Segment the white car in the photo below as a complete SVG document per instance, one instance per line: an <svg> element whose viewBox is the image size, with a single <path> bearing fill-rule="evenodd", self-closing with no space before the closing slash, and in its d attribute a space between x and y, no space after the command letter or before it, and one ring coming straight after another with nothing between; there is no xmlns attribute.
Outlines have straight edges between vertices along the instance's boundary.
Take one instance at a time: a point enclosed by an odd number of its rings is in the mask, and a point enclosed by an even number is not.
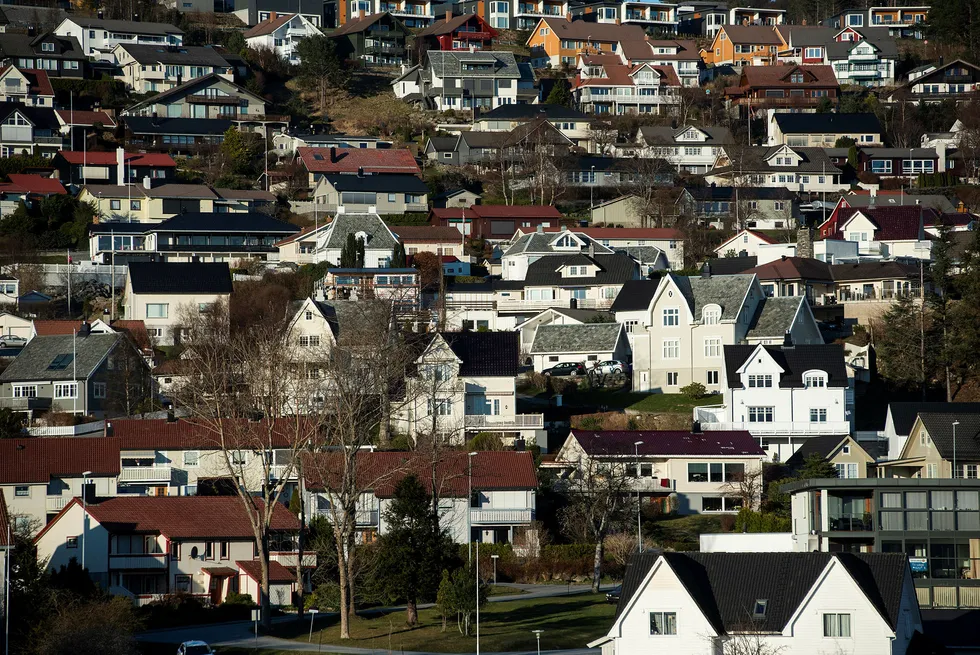
<svg viewBox="0 0 980 655"><path fill-rule="evenodd" d="M193 640L182 643L178 648L177 655L213 655L214 652L207 643L199 640Z"/></svg>
<svg viewBox="0 0 980 655"><path fill-rule="evenodd" d="M0 348L23 348L27 343L27 339L18 336L10 335L0 336Z"/></svg>
<svg viewBox="0 0 980 655"><path fill-rule="evenodd" d="M597 373L612 375L613 374L624 374L627 370L626 364L617 360L607 360L595 364L594 369Z"/></svg>

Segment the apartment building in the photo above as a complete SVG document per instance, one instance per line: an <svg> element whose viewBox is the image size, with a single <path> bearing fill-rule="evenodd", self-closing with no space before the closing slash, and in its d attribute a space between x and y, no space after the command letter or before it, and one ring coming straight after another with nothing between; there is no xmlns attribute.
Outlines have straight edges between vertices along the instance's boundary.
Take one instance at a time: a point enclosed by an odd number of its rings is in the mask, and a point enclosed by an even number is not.
<svg viewBox="0 0 980 655"><path fill-rule="evenodd" d="M407 40L411 33L408 27L388 11L384 12L353 18L333 31L329 36L336 44L338 53L347 59L363 61L368 64L383 65L402 65L408 61ZM330 145L328 144L301 144L305 145ZM333 145L343 145L341 142Z"/></svg>
<svg viewBox="0 0 980 655"><path fill-rule="evenodd" d="M100 60L114 62L112 52L118 44L131 44L161 46L179 46L183 44L184 32L173 24L122 20L113 20L72 15L61 22L54 30L55 35L73 38L80 44L82 52L87 56Z"/></svg>
<svg viewBox="0 0 980 655"><path fill-rule="evenodd" d="M363 17L385 12L389 13L410 28L423 28L434 22L436 17L433 7L433 3L429 0L337 0L337 26L342 27L349 22Z"/></svg>

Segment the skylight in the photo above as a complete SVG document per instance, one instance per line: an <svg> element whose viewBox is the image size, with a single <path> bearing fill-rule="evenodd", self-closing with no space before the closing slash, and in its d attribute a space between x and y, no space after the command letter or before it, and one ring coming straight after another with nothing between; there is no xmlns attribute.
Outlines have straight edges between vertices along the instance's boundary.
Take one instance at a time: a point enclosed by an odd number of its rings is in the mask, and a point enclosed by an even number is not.
<svg viewBox="0 0 980 655"><path fill-rule="evenodd" d="M756 599L754 607L752 617L754 619L764 619L766 615L768 600L766 599Z"/></svg>
<svg viewBox="0 0 980 655"><path fill-rule="evenodd" d="M73 360L73 354L58 354L47 368L47 370L65 370Z"/></svg>

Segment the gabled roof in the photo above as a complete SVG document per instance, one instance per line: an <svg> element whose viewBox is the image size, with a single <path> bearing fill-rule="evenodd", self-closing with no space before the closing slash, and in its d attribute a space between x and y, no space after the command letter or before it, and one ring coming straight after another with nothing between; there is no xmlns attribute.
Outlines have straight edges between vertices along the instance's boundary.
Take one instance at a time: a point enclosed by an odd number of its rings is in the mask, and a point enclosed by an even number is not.
<svg viewBox="0 0 980 655"><path fill-rule="evenodd" d="M786 461L786 465L791 468L795 468L804 464L807 458L812 454L816 454L825 459L829 459L834 453L845 441L849 441L852 448L857 448L864 452L859 443L855 440L846 435L822 435L805 439L793 455Z"/></svg>
<svg viewBox="0 0 980 655"><path fill-rule="evenodd" d="M353 18L332 32L329 36L333 37L355 33L364 31L385 17L390 18L393 23L402 27L403 31L407 32L407 30L399 19L388 12L381 12L373 14L367 15L362 18Z"/></svg>
<svg viewBox="0 0 980 655"><path fill-rule="evenodd" d="M776 113L773 118L780 129L785 134L803 134L816 133L839 134L843 133L852 134L883 134L883 129L878 119L873 113L855 113L849 114L827 113L799 114Z"/></svg>
<svg viewBox="0 0 980 655"><path fill-rule="evenodd" d="M175 25L166 23L134 21L128 20L101 19L93 17L80 16L72 14L66 20L72 22L81 27L88 28L95 28L115 32L155 35L184 35L183 31Z"/></svg>
<svg viewBox="0 0 980 655"><path fill-rule="evenodd" d="M338 174L328 174L324 176L324 180L337 191L356 191L386 193L404 193L424 195L428 193L428 186L419 178L413 175L380 173L362 176Z"/></svg>
<svg viewBox="0 0 980 655"><path fill-rule="evenodd" d="M514 53L505 51L441 51L431 50L426 52L427 69L433 75L443 79L447 77L456 77L477 78L488 77L498 79L503 78L520 79L522 75ZM493 67L491 71L471 70L463 70L462 66L463 62L492 63Z"/></svg>
<svg viewBox="0 0 980 655"><path fill-rule="evenodd" d="M80 476L86 471L91 471L94 476L117 476L120 471L120 451L118 442L102 437L85 437L64 438L46 437L12 438L0 439L0 484L46 484L55 476ZM0 530L4 527L0 522Z"/></svg>
<svg viewBox="0 0 980 655"><path fill-rule="evenodd" d="M55 111L59 121L65 125L80 126L92 126L99 124L107 128L112 128L116 126L115 121L104 111L86 111L66 110L60 109Z"/></svg>
<svg viewBox="0 0 980 655"><path fill-rule="evenodd" d="M390 227L401 242L406 243L412 242L417 243L461 243L463 239L462 233L454 227L448 226L417 225L411 226L401 226L400 225Z"/></svg>
<svg viewBox="0 0 980 655"><path fill-rule="evenodd" d="M219 435L215 425L190 419L179 418L173 422L163 419L135 419L121 418L111 420L112 432L111 437L122 451L155 449L164 450L199 450L218 449L222 438L226 445L240 446L244 449L255 449L257 439L270 439L272 447L288 449L295 440L294 431L296 427L295 421L288 419L277 420L273 425L266 421L255 422L244 419L223 419L223 434Z"/></svg>
<svg viewBox="0 0 980 655"><path fill-rule="evenodd" d="M118 47L123 49L139 64L181 65L185 66L200 65L224 68L230 68L229 63L216 50L208 46L180 46L168 47L167 45L139 44L122 43Z"/></svg>
<svg viewBox="0 0 980 655"><path fill-rule="evenodd" d="M3 77L9 70L13 69L21 73L27 81L29 86L30 94L35 96L54 97L54 91L46 71L38 69L19 68L10 64L0 68L0 77Z"/></svg>
<svg viewBox="0 0 980 655"><path fill-rule="evenodd" d="M749 235L757 239L766 244L774 244L778 242L776 240L761 232L749 229L743 229L732 236L716 248L716 252L720 250L732 242L737 240L744 235ZM729 187L723 187L727 189Z"/></svg>
<svg viewBox="0 0 980 655"><path fill-rule="evenodd" d="M745 66L742 70L741 85L757 88L764 87L791 87L804 85L810 87L839 87L838 81L832 67L828 65L805 65L787 64L785 65L761 66ZM800 70L804 76L804 82L792 82L790 78L793 72Z"/></svg>
<svg viewBox="0 0 980 655"><path fill-rule="evenodd" d="M640 240L680 240L684 238L683 232L674 228L631 228L609 227L576 227L568 230L577 234L583 234L595 240L617 240L621 239ZM559 226L541 228L547 234L553 234L562 230Z"/></svg>
<svg viewBox="0 0 980 655"><path fill-rule="evenodd" d="M588 252L591 246L593 254L613 254L612 250L590 237L572 230L568 230L560 233L552 232L542 232L532 231L519 237L503 254L503 256L511 256L523 253L535 254L562 255L574 254L573 252L560 249L552 244L560 238L558 234L566 234L582 244L580 252Z"/></svg>
<svg viewBox="0 0 980 655"><path fill-rule="evenodd" d="M65 195L67 192L59 180L34 174L12 174L7 175L10 181L10 185L3 185L2 190L5 192L17 191L35 195Z"/></svg>
<svg viewBox="0 0 980 655"><path fill-rule="evenodd" d="M786 332L792 328L794 321L800 312L810 314L805 296L792 297L763 298L756 310L746 336L747 339L780 338L784 336Z"/></svg>
<svg viewBox="0 0 980 655"><path fill-rule="evenodd" d="M712 275L723 276L743 273L757 266L758 256L744 256L726 257L722 256L709 259L705 263L702 269L706 267Z"/></svg>
<svg viewBox="0 0 980 655"><path fill-rule="evenodd" d="M569 39L576 40L588 40L592 42L619 42L626 41L641 42L645 40L645 33L642 27L633 25L619 25L608 23L589 22L582 20L569 21L560 17L545 17L540 20L561 40Z"/></svg>
<svg viewBox="0 0 980 655"><path fill-rule="evenodd" d="M627 255L617 253L611 254L597 254L592 256L573 254L542 257L528 265L523 286L578 286L620 284L638 277L639 271L636 262ZM562 277L561 268L572 263L573 258L577 260L573 263L596 266L597 270L594 275L569 278Z"/></svg>
<svg viewBox="0 0 980 655"><path fill-rule="evenodd" d="M650 39L636 40L628 39L620 42L620 49L624 57L631 63L643 61L694 61L701 65L701 59L696 42L692 40L664 40ZM655 52L654 48L661 45L677 48L676 54L664 54Z"/></svg>
<svg viewBox="0 0 980 655"><path fill-rule="evenodd" d="M78 331L81 323L74 320L44 320L34 319L33 324L36 336L71 335Z"/></svg>
<svg viewBox="0 0 980 655"><path fill-rule="evenodd" d="M274 17L270 15L270 17L254 26L245 32L243 36L246 39L273 33L277 29L291 20L297 14L281 14Z"/></svg>
<svg viewBox="0 0 980 655"><path fill-rule="evenodd" d="M222 135L233 125L230 120L220 119L177 118L133 116L123 116L122 119L126 127L135 134L168 134L192 136Z"/></svg>
<svg viewBox="0 0 980 655"><path fill-rule="evenodd" d="M753 273L761 280L793 280L797 279L829 282L833 280L830 264L816 259L797 257L783 257L744 271L748 274Z"/></svg>
<svg viewBox="0 0 980 655"><path fill-rule="evenodd" d="M667 277L678 287L696 321L701 319L704 307L713 304L718 305L722 311L722 320L735 320L747 294L755 279L754 275L744 274L717 276L678 276L669 272Z"/></svg>
<svg viewBox="0 0 980 655"><path fill-rule="evenodd" d="M630 456L637 452L642 456L732 456L765 457L765 452L756 439L747 431L708 431L695 433L686 431L594 431L572 429L568 438L574 437L587 455L594 456ZM644 442L637 446L636 441Z"/></svg>
<svg viewBox="0 0 980 655"><path fill-rule="evenodd" d="M818 370L827 373L827 388L848 388L848 379L844 356L843 346L839 344L821 344L819 345L797 345L790 347L779 345L724 345L724 355L729 389L743 388L738 371L758 348L763 348L784 371L779 377L778 388L804 388L803 376L807 371Z"/></svg>
<svg viewBox="0 0 980 655"><path fill-rule="evenodd" d="M227 262L212 263L194 262L169 263L157 262L131 262L128 267L133 293L164 294L230 294L232 290L232 281L229 267Z"/></svg>
<svg viewBox="0 0 980 655"><path fill-rule="evenodd" d="M872 27L852 28L848 27L843 29L838 29L838 33L848 30L855 32L861 35L863 39L855 41L840 41L832 40L826 44L828 60L846 59L854 48L859 44L866 42L872 45L877 51L878 57L884 59L897 59L899 55L896 40L890 36L888 27Z"/></svg>
<svg viewBox="0 0 980 655"><path fill-rule="evenodd" d="M781 45L781 39L771 26L755 25L724 25L720 28L727 34L728 38L732 43L739 44L772 45Z"/></svg>
<svg viewBox="0 0 980 655"><path fill-rule="evenodd" d="M91 376L108 355L124 337L118 334L90 334L76 338L72 335L37 336L30 340L24 348L0 375L0 382L9 382L51 380L84 380Z"/></svg>
<svg viewBox="0 0 980 655"><path fill-rule="evenodd" d="M518 121L529 120L543 116L552 121L559 120L568 121L566 120L589 121L592 117L578 110L555 104L506 104L498 107L488 112L481 112L477 118L477 122L490 121Z"/></svg>
<svg viewBox="0 0 980 655"><path fill-rule="evenodd" d="M214 83L235 87L236 92L249 97L262 105L266 102L263 98L215 73L210 73L203 76L191 79L177 86L161 92L126 109L125 113L129 114L144 106L159 103L165 100L183 95L190 95L191 91L197 88L207 87ZM148 118L155 122L185 120L219 120L217 119L179 119L157 118ZM128 123L131 119L139 117L127 116L124 120ZM216 52L215 56L221 57Z"/></svg>
<svg viewBox="0 0 980 655"><path fill-rule="evenodd" d="M519 372L519 335L515 332L445 332L439 333L461 362L460 367L460 375L478 377L515 377Z"/></svg>
<svg viewBox="0 0 980 655"><path fill-rule="evenodd" d="M377 214L363 213L342 213L336 215L329 228L326 242L323 248L330 249L342 249L346 243L349 234L365 233L368 237L365 247L369 249L392 249L397 244L393 233Z"/></svg>
<svg viewBox="0 0 980 655"><path fill-rule="evenodd" d="M869 262L834 264L830 266L833 279L838 282L849 281L891 279L917 278L919 274L919 268L913 265L895 261L885 261L883 262Z"/></svg>
<svg viewBox="0 0 980 655"><path fill-rule="evenodd" d="M888 406L896 435L908 436L911 432L916 419L919 413L928 413L933 415L944 414L980 414L980 403L915 402L891 402Z"/></svg>
<svg viewBox="0 0 980 655"><path fill-rule="evenodd" d="M628 280L617 295L613 304L609 310L614 313L622 311L644 311L649 308L659 284L659 280L640 279L642 280Z"/></svg>
<svg viewBox="0 0 980 655"><path fill-rule="evenodd" d="M693 145L705 144L709 145L720 144L728 144L732 143L732 136L728 128L717 126L702 126L684 125L674 128L667 126L644 125L639 128L639 132L647 145L689 143ZM692 127L707 135L707 140L700 142L677 141L678 137L684 134Z"/></svg>
<svg viewBox="0 0 980 655"><path fill-rule="evenodd" d="M188 233L194 232L205 233L227 232L238 233L245 232L276 236L284 236L296 233L300 230L298 226L279 220L260 212L237 212L231 213L192 212L177 215L158 224L147 224L147 232L165 232L170 231Z"/></svg>
<svg viewBox="0 0 980 655"><path fill-rule="evenodd" d="M281 562L272 559L269 563L269 580L271 584L282 583L290 583L296 581L295 569L288 569ZM236 565L243 573L255 581L261 584L262 578L261 562L258 560L237 560Z"/></svg>
<svg viewBox="0 0 980 655"><path fill-rule="evenodd" d="M316 147L299 147L297 153L307 170L316 173L357 173L362 168L364 173L400 173L418 175L421 171L411 151L404 149L350 148Z"/></svg>
<svg viewBox="0 0 980 655"><path fill-rule="evenodd" d="M0 52L5 58L32 57L42 54L41 47L41 42L54 42L56 47L54 52L43 52L44 58L79 60L85 60L86 57L78 41L73 37L64 37L46 33L36 36L8 32L0 34Z"/></svg>
<svg viewBox="0 0 980 655"><path fill-rule="evenodd" d="M581 353L614 352L623 333L623 325L617 321L609 323L592 323L557 325L553 324L543 325L537 328L531 348L531 353L537 354L561 352L566 353Z"/></svg>
<svg viewBox="0 0 980 655"><path fill-rule="evenodd" d="M904 205L906 206L841 207L836 211L837 238L844 239L844 226L859 213L870 220L877 228L874 234L874 240L879 241L906 240L920 240L924 238L924 227L939 222L938 214L935 210L919 205Z"/></svg>
<svg viewBox="0 0 980 655"><path fill-rule="evenodd" d="M480 25L480 31L487 32L493 37L497 36L498 32L494 29L478 14L467 14L469 13L451 17L449 20L442 18L435 21L418 32L416 36L436 36L452 33L472 20L476 20Z"/></svg>
<svg viewBox="0 0 980 655"><path fill-rule="evenodd" d="M117 152L93 152L61 150L57 155L70 164L77 165L110 166L117 164ZM125 153L124 158L126 166L145 166L169 168L176 168L176 163L170 155L163 153Z"/></svg>
<svg viewBox="0 0 980 655"><path fill-rule="evenodd" d="M951 460L954 454L953 427L952 422L960 422L956 427L955 456L961 461L968 462L980 461L980 414L972 412L954 413L939 413L919 412L918 417L939 453L944 459Z"/></svg>

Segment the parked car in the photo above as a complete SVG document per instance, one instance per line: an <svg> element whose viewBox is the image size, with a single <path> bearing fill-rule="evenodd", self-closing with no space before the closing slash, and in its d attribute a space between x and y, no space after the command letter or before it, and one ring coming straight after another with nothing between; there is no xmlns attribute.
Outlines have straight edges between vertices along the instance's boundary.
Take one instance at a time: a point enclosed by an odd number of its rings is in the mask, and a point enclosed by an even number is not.
<svg viewBox="0 0 980 655"><path fill-rule="evenodd" d="M550 368L544 370L543 373L546 376L571 376L586 375L586 369L582 363L574 362L566 362L564 363L560 363Z"/></svg>
<svg viewBox="0 0 980 655"><path fill-rule="evenodd" d="M609 603L617 603L619 602L622 589L622 585L619 585L610 590L606 595L606 601Z"/></svg>
<svg viewBox="0 0 980 655"><path fill-rule="evenodd" d="M17 336L7 335L5 336L0 336L0 348L23 348L27 343L27 339Z"/></svg>
<svg viewBox="0 0 980 655"><path fill-rule="evenodd" d="M183 642L178 648L177 655L213 655L214 652L206 642L197 640Z"/></svg>
<svg viewBox="0 0 980 655"><path fill-rule="evenodd" d="M593 370L598 373L611 375L614 374L624 374L627 370L627 366L623 362L616 360L609 360L605 361L599 362L594 365Z"/></svg>

